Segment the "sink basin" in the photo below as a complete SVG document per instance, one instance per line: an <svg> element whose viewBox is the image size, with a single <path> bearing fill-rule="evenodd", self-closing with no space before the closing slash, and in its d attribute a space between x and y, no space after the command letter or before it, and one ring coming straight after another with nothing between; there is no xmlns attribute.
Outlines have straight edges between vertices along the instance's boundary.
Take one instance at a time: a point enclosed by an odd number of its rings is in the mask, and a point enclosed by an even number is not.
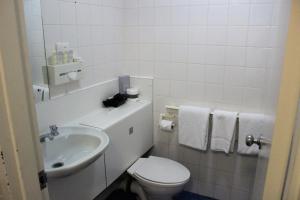
<svg viewBox="0 0 300 200"><path fill-rule="evenodd" d="M109 143L109 138L106 133L99 129L89 127L79 126L68 126L64 127L59 127L58 129L59 135L55 137L52 141L49 141L42 143L44 151L44 157L45 171L50 178L67 176L73 174L86 167L90 164L96 160L103 154Z"/></svg>

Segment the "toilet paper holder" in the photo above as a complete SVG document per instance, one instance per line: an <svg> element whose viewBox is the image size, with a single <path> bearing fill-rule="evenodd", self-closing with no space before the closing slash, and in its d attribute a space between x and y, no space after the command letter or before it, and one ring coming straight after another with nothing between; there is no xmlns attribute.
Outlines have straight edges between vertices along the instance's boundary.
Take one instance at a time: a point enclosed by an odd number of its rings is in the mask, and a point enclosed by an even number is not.
<svg viewBox="0 0 300 200"><path fill-rule="evenodd" d="M164 113L160 114L160 122L162 120L166 120L174 122L172 124L172 128L174 128L176 124L175 122L176 120L176 115L174 114L167 113Z"/></svg>
<svg viewBox="0 0 300 200"><path fill-rule="evenodd" d="M176 118L177 118L175 114L166 113L162 113L161 115L160 113L160 120L169 120L174 122L175 124Z"/></svg>
<svg viewBox="0 0 300 200"><path fill-rule="evenodd" d="M160 114L160 118L159 125L160 130L167 132L173 132L175 127L175 123L173 119L174 119L173 116L172 116L168 114L164 113L165 114Z"/></svg>

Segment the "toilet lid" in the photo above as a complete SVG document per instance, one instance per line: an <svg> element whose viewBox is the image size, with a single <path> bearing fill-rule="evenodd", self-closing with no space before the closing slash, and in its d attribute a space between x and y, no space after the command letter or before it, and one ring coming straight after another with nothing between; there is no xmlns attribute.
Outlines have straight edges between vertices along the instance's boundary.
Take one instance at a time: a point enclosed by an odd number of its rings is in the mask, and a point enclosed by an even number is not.
<svg viewBox="0 0 300 200"><path fill-rule="evenodd" d="M147 159L146 159L144 163L136 169L135 174L145 179L155 182L167 184L171 184L184 182L188 180L190 176L190 172L189 171L186 167L179 163L169 159L152 156L151 156Z"/></svg>

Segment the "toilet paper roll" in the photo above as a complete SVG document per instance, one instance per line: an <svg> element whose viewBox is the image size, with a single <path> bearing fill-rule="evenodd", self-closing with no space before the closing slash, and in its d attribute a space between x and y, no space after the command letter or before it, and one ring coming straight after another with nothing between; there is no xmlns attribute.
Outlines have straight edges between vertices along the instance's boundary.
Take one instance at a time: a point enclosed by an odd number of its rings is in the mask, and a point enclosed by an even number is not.
<svg viewBox="0 0 300 200"><path fill-rule="evenodd" d="M169 120L160 120L160 121L159 125L161 130L170 132L173 131L174 127L174 122Z"/></svg>

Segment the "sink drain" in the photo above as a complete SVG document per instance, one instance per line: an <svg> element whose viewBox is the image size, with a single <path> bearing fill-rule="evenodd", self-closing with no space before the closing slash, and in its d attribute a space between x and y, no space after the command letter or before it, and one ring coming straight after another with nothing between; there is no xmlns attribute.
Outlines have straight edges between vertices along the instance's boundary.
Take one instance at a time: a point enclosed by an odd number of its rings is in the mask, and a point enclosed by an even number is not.
<svg viewBox="0 0 300 200"><path fill-rule="evenodd" d="M58 168L64 166L64 163L62 162L56 162L58 163L54 163L52 166L52 168Z"/></svg>

